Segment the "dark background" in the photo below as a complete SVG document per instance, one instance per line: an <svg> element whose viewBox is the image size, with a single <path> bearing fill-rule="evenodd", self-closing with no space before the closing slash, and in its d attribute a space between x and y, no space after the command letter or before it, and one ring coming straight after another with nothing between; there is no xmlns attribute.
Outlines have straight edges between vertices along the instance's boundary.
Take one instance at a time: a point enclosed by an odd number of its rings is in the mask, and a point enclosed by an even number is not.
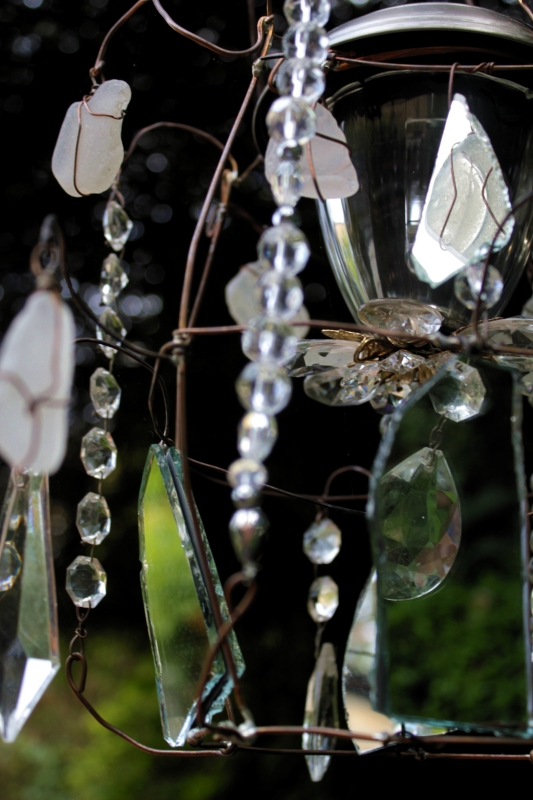
<svg viewBox="0 0 533 800"><path fill-rule="evenodd" d="M0 745L0 778L4 800L139 800L146 797L197 800L247 794L257 798L336 798L392 790L401 781L406 792L426 790L444 780L466 779L482 788L498 776L514 783L530 778L530 766L342 758L335 759L321 785L310 784L303 757L238 754L234 758L197 761L156 759L138 752L94 723L71 695L60 672L14 745ZM0 326L4 332L34 284L26 265L44 215L55 211L65 231L70 269L82 296L96 309L100 264L107 253L100 224L106 197L70 198L50 175L50 158L66 108L90 90L89 71L104 33L129 6L124 0L13 0L0 4L2 56L0 118L3 133L0 301ZM108 575L108 596L90 616L88 695L106 718L152 746L163 746L140 589L136 521L138 489L148 446L156 440L147 412L148 372L121 356L114 371L123 389L121 408L110 426L119 452L118 468L103 485L113 517L112 532L96 553ZM155 349L170 339L177 322L180 291L189 239L218 156L215 148L182 132L165 131L145 136L124 172L125 205L136 226L126 251L130 282L120 304L130 340ZM312 672L315 626L306 613L306 595L314 570L301 551L301 536L314 517L315 507L308 503L265 497L264 506L272 525L264 548L257 600L236 631L248 666L243 682L247 700L258 724L301 724L308 678ZM220 59L171 31L149 4L116 35L106 60L105 76L129 81L134 93L122 128L126 146L136 130L161 119L192 124L225 140L250 78L250 60ZM347 410L326 408L308 399L296 379L291 404L279 417L280 439L267 464L272 484L296 492L320 494L327 476L340 465L357 464L370 468L379 438L378 417L369 405ZM224 468L236 457L236 426L243 412L235 396L233 383L245 363L237 336L196 338L189 367L189 455ZM66 566L83 551L74 522L76 504L96 483L84 473L79 457L80 437L95 423L88 391L90 372L107 361L87 344L78 348L68 456L61 471L51 479L52 517L63 655L75 623L74 609L63 587ZM274 205L260 168L232 195L232 203L252 215L254 224L244 221L235 207L223 234L198 324L232 324L224 302L224 286L242 264L254 260L258 228L269 221ZM338 647L340 665L358 594L369 569L369 551L363 519L332 513L343 533L342 554L326 569L340 586L340 606L324 635ZM249 27L244 0L167 1L167 8L182 25L228 48L248 47ZM314 253L302 277L312 318L350 320L327 263L312 202L304 199L298 207ZM194 473L194 490L222 579L238 568L226 532L232 509L228 489ZM248 113L233 150L242 172L255 156ZM370 3L354 6L341 1L333 3L332 26L379 6ZM333 486L338 493L365 492L364 478L347 474ZM524 280L507 313L518 313L529 294ZM481 3L523 18L517 6ZM78 335L94 336L93 328L78 317ZM282 2L276 2L276 31L283 33ZM173 370L162 368L171 396L174 388ZM283 739L286 746L298 746L298 739ZM255 2L257 15L264 11L263 3Z"/></svg>

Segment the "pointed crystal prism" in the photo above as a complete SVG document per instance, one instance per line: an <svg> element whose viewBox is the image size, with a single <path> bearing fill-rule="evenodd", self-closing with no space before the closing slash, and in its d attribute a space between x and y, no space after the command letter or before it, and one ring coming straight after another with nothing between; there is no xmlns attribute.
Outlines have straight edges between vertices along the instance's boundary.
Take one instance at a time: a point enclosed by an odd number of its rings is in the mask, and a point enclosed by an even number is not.
<svg viewBox="0 0 533 800"><path fill-rule="evenodd" d="M307 728L318 727L339 728L339 718L337 696L338 674L334 646L330 643L323 643L315 667L308 684L303 725ZM302 737L302 750L331 750L335 748L336 739L322 734L304 733ZM327 770L332 756L326 755L305 755L312 782L320 782Z"/></svg>
<svg viewBox="0 0 533 800"><path fill-rule="evenodd" d="M121 261L115 253L111 254L103 261L102 266L100 280L100 285L102 297L102 301L106 306L114 301L127 285L129 281L128 277L122 266Z"/></svg>
<svg viewBox="0 0 533 800"><path fill-rule="evenodd" d="M113 417L119 406L121 397L121 389L113 374L103 368L97 368L90 378L90 397L95 409L96 414L102 418L109 419Z"/></svg>
<svg viewBox="0 0 533 800"><path fill-rule="evenodd" d="M115 335L110 335L105 329L96 326L96 337L103 342L109 342L113 344L120 344L125 337L127 332L118 314L112 308L107 307L99 317L99 322ZM108 359L112 359L115 356L117 351L112 347L107 346L104 344L99 344L100 348Z"/></svg>
<svg viewBox="0 0 533 800"><path fill-rule="evenodd" d="M82 439L80 458L88 475L100 479L105 479L116 468L117 450L111 435L106 431L97 427L93 427Z"/></svg>
<svg viewBox="0 0 533 800"><path fill-rule="evenodd" d="M67 567L66 580L66 589L72 601L78 607L94 609L106 595L107 576L98 559L85 556L79 556Z"/></svg>
<svg viewBox="0 0 533 800"><path fill-rule="evenodd" d="M448 373L430 391L430 397L436 412L456 422L470 419L482 413L482 406L487 392L478 370L459 360L455 360L446 367Z"/></svg>
<svg viewBox="0 0 533 800"><path fill-rule="evenodd" d="M76 524L82 540L89 544L96 545L100 544L109 533L111 526L111 517L109 508L106 499L101 495L89 491L79 503L77 509Z"/></svg>
<svg viewBox="0 0 533 800"><path fill-rule="evenodd" d="M130 219L125 211L119 203L111 199L106 206L103 217L103 224L104 236L114 251L118 252L122 250L128 239L133 228L133 223Z"/></svg>
<svg viewBox="0 0 533 800"><path fill-rule="evenodd" d="M13 742L60 666L57 618L49 510L47 476L23 474L12 471L0 518L0 528L6 537L0 568L0 734L4 741Z"/></svg>
<svg viewBox="0 0 533 800"><path fill-rule="evenodd" d="M335 523L327 517L313 522L304 534L303 543L303 551L312 563L317 564L328 564L332 562L340 551L342 539L341 531Z"/></svg>
<svg viewBox="0 0 533 800"><path fill-rule="evenodd" d="M198 686L206 657L217 638L215 619L199 554L200 547L183 488L180 456L173 447L167 451L159 444L150 448L144 472L139 501L139 515L141 579L145 610L155 663L156 679L164 738L173 747L182 746L195 719ZM222 710L225 700L233 686L225 659L228 653L219 651L215 658L204 690L202 706L208 720ZM229 616L218 574L201 522L201 540L215 587L222 619L227 620ZM228 638L229 649L239 676L244 672L244 663L235 635L232 631Z"/></svg>

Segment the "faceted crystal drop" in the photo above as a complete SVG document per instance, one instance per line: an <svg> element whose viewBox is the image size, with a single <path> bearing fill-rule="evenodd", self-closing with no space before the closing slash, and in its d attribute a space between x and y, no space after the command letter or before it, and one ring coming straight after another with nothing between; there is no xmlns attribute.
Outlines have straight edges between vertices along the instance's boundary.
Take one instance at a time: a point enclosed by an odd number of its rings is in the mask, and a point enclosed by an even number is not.
<svg viewBox="0 0 533 800"><path fill-rule="evenodd" d="M0 519L0 530L5 531L6 539L0 566L0 735L6 742L13 742L59 668L59 646L47 480L47 476L17 473L13 471L10 477Z"/></svg>
<svg viewBox="0 0 533 800"><path fill-rule="evenodd" d="M262 311L268 317L285 320L290 320L296 315L302 306L303 298L303 293L300 281L294 277L288 277L273 270L267 270L259 281L256 291Z"/></svg>
<svg viewBox="0 0 533 800"><path fill-rule="evenodd" d="M289 403L292 391L291 383L284 370L269 365L250 363L243 370L236 383L236 390L241 403L246 409L269 415L276 415Z"/></svg>
<svg viewBox="0 0 533 800"><path fill-rule="evenodd" d="M96 412L100 417L108 419L112 418L119 407L121 395L121 390L113 374L103 368L97 368L90 378L90 396Z"/></svg>
<svg viewBox="0 0 533 800"><path fill-rule="evenodd" d="M167 451L159 444L150 448L143 476L139 502L139 529L142 591L148 629L152 647L162 727L165 740L173 747L182 747L195 720L197 692L206 659L217 639L217 627L204 573L197 555L200 544L184 490L180 456L173 447ZM232 657L238 677L244 672L244 661L233 630L228 637L229 655L216 654L207 677L202 706L208 720L224 708L224 702L234 686L224 659ZM229 615L219 577L201 520L197 515L201 541L205 552L222 620L227 622Z"/></svg>
<svg viewBox="0 0 533 800"><path fill-rule="evenodd" d="M268 520L266 516L260 508L240 508L235 511L230 521L229 528L230 536L235 553L240 562L244 565L253 561L258 550L261 539L268 529Z"/></svg>
<svg viewBox="0 0 533 800"><path fill-rule="evenodd" d="M342 536L341 532L337 525L327 517L322 519L311 524L311 525L304 534L303 543L303 551L312 563L317 564L328 564L332 562L338 554L341 548Z"/></svg>
<svg viewBox="0 0 533 800"><path fill-rule="evenodd" d="M385 555L380 564L383 596L390 600L406 600L426 594L442 583L454 562L459 548L461 533L461 515L458 495L450 469L442 452L426 447L413 454L384 475L379 484L379 499L381 534L383 539Z"/></svg>
<svg viewBox="0 0 533 800"><path fill-rule="evenodd" d="M382 371L388 371L401 374L408 372L425 363L425 358L421 356L414 354L404 350L399 350L380 362L379 365Z"/></svg>
<svg viewBox="0 0 533 800"><path fill-rule="evenodd" d="M332 618L339 604L338 591L338 587L331 577L327 576L321 576L312 583L309 590L307 607L310 615L314 621L318 623L325 622Z"/></svg>
<svg viewBox="0 0 533 800"><path fill-rule="evenodd" d="M430 397L436 412L456 422L472 418L480 414L486 394L486 390L478 370L456 359L448 368L449 374L430 390Z"/></svg>
<svg viewBox="0 0 533 800"><path fill-rule="evenodd" d="M275 140L280 142L289 141L294 141L300 144L304 144L314 137L316 130L316 116L314 110L305 100L285 96L277 98L271 106L267 115L266 120L270 136Z"/></svg>
<svg viewBox="0 0 533 800"><path fill-rule="evenodd" d="M116 335L112 336L102 329L98 327L96 329L96 337L103 342L110 342L114 344L120 344L125 337L127 332L116 312L108 306L102 313L99 318L99 322ZM100 348L108 359L113 358L117 352L115 349L104 344L99 344Z"/></svg>
<svg viewBox="0 0 533 800"><path fill-rule="evenodd" d="M318 101L325 89L325 78L323 70L311 60L305 59L288 59L283 62L276 76L276 85L281 95L290 95L296 98L304 98L309 104Z"/></svg>
<svg viewBox="0 0 533 800"><path fill-rule="evenodd" d="M250 321L249 325L242 335L242 349L245 355L251 360L266 364L281 365L292 359L295 353L298 339L289 325L275 321L266 317L259 317Z"/></svg>
<svg viewBox="0 0 533 800"><path fill-rule="evenodd" d="M304 392L312 399L329 406L350 406L359 405L370 400L377 388L380 370L379 365L373 362L355 365L357 366L328 370L308 375L304 381Z"/></svg>
<svg viewBox="0 0 533 800"><path fill-rule="evenodd" d="M283 161L278 164L271 181L271 187L275 202L280 206L295 206L301 197L303 185L303 178L300 168L292 162L288 161Z"/></svg>
<svg viewBox="0 0 533 800"><path fill-rule="evenodd" d="M228 482L234 489L232 496L239 505L253 505L257 498L268 477L267 470L261 463L248 458L242 458L232 463L229 468L228 475Z"/></svg>
<svg viewBox="0 0 533 800"><path fill-rule="evenodd" d="M238 432L238 448L240 453L243 458L250 459L257 461L263 461L270 453L276 440L278 431L276 418L265 414L252 411L245 415L239 423Z"/></svg>
<svg viewBox="0 0 533 800"><path fill-rule="evenodd" d="M354 361L355 344L346 341L332 340L301 340L297 346L297 354L287 366L289 377L301 377L334 368L346 366Z"/></svg>
<svg viewBox="0 0 533 800"><path fill-rule="evenodd" d="M303 725L305 728L320 727L339 728L339 718L337 698L338 674L334 646L330 643L323 643L315 667L308 684ZM331 750L335 748L335 738L313 733L304 733L302 737L302 750ZM306 755L306 760L312 782L320 782L327 770L332 756Z"/></svg>
<svg viewBox="0 0 533 800"><path fill-rule="evenodd" d="M101 271L100 282L102 301L106 306L114 301L120 293L127 285L129 280L122 266L119 258L113 253L108 256L103 262Z"/></svg>
<svg viewBox="0 0 533 800"><path fill-rule="evenodd" d="M330 13L331 7L329 0L285 0L283 10L286 18L290 24L301 22L308 22L312 21L319 25L325 25L328 21Z"/></svg>
<svg viewBox="0 0 533 800"><path fill-rule="evenodd" d="M113 440L109 432L94 426L82 439L80 458L88 475L100 479L105 479L116 468L117 450Z"/></svg>
<svg viewBox="0 0 533 800"><path fill-rule="evenodd" d="M107 204L103 217L103 229L105 237L114 251L120 252L124 247L128 239L133 228L133 223L121 205L114 200L110 200Z"/></svg>
<svg viewBox="0 0 533 800"><path fill-rule="evenodd" d="M289 223L283 223L278 226L265 230L258 243L258 252L260 260L265 262L279 272L284 273L290 276L295 275L302 271L306 266L310 253L309 245L305 236L297 227Z"/></svg>
<svg viewBox="0 0 533 800"><path fill-rule="evenodd" d="M401 331L408 334L412 334L414 338L435 333L440 329L444 318L438 309L415 301L404 299L387 299L376 300L363 304L358 311L358 316L363 324L392 331Z"/></svg>
<svg viewBox="0 0 533 800"><path fill-rule="evenodd" d="M308 59L320 64L326 60L329 46L329 40L325 30L314 22L303 22L292 25L285 33L283 37L283 51L287 59L297 58L298 59Z"/></svg>
<svg viewBox="0 0 533 800"><path fill-rule="evenodd" d="M109 508L106 499L101 495L89 491L79 503L77 509L76 524L82 541L94 545L100 544L109 533L111 526L111 517Z"/></svg>
<svg viewBox="0 0 533 800"><path fill-rule="evenodd" d="M76 606L84 608L95 608L106 595L107 576L98 559L79 555L67 568L66 589L72 601Z"/></svg>
<svg viewBox="0 0 533 800"><path fill-rule="evenodd" d="M455 277L454 284L454 288L455 294L458 300L469 309L473 310L476 307L481 289L482 281L484 270L484 264L474 264L467 267ZM502 277L500 273L495 267L489 266L484 287L481 296L481 308L491 309L500 299L504 286Z"/></svg>

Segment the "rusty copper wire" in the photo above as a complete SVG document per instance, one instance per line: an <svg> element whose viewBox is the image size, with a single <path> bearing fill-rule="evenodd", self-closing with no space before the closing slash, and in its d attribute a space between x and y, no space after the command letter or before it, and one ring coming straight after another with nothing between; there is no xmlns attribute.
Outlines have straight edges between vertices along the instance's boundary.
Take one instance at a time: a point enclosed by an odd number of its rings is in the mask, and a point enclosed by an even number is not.
<svg viewBox="0 0 533 800"><path fill-rule="evenodd" d="M449 209L446 216L441 230L439 236L439 245L442 250L447 249L443 244L443 238L446 227L449 221L457 200L458 194L454 165L453 160L454 148L460 143L454 143L451 148L450 153L450 171L452 182L454 195Z"/></svg>
<svg viewBox="0 0 533 800"><path fill-rule="evenodd" d="M521 64L502 64L484 61L474 65L470 64L461 64L457 62L453 64L418 64L388 61L387 57L401 56L432 55L439 52L444 53L461 51L489 53L506 58L510 57L507 53L498 51L488 51L484 48L456 47L452 48L422 48L396 51L392 53L379 54L363 57L352 57L339 52L332 51L328 57L334 62L336 70L350 69L359 66L370 67L381 70L416 71L421 72L451 72L453 67L455 73L461 73L474 74L480 72L485 73L528 70L533 69L533 64L529 63Z"/></svg>
<svg viewBox="0 0 533 800"><path fill-rule="evenodd" d="M452 104L453 96L453 88L454 80L456 69L460 66L458 62L454 62L451 66L450 71L448 87L448 108L450 109Z"/></svg>
<svg viewBox="0 0 533 800"><path fill-rule="evenodd" d="M89 74L94 84L96 84L96 78L99 76L104 65L104 57L111 39L118 30L144 5L149 1L147 0L139 0L121 17L120 17L106 34L101 44L93 67L89 70Z"/></svg>
<svg viewBox="0 0 533 800"><path fill-rule="evenodd" d="M285 59L282 57L277 60L275 64L270 71L268 79L268 87L272 93L278 93L274 82L278 71L282 64Z"/></svg>
<svg viewBox="0 0 533 800"><path fill-rule="evenodd" d="M533 20L533 13L532 11L524 0L518 0L519 4L523 10L527 13L531 20Z"/></svg>

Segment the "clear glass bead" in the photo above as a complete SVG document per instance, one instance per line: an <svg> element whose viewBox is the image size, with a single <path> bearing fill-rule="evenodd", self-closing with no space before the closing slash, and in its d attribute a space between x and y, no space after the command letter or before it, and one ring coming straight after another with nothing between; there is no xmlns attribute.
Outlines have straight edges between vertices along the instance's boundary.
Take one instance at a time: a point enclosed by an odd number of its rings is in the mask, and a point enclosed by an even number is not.
<svg viewBox="0 0 533 800"><path fill-rule="evenodd" d="M308 59L316 63L323 63L327 58L329 46L329 40L324 28L314 22L301 22L293 25L284 33L282 46L284 53L287 59L297 58L298 59Z"/></svg>
<svg viewBox="0 0 533 800"><path fill-rule="evenodd" d="M325 89L325 78L323 70L314 62L309 59L288 59L283 62L276 76L276 85L281 95L290 95L295 98L303 98L309 103L314 103L321 97Z"/></svg>
<svg viewBox="0 0 533 800"><path fill-rule="evenodd" d="M84 556L78 556L67 569L66 589L72 601L76 606L84 608L95 608L106 595L106 587L107 577L98 559Z"/></svg>
<svg viewBox="0 0 533 800"><path fill-rule="evenodd" d="M103 262L101 271L100 282L102 301L106 306L114 301L120 293L127 285L129 281L128 277L122 266L120 259L113 253L108 256Z"/></svg>
<svg viewBox="0 0 533 800"><path fill-rule="evenodd" d="M269 415L277 414L286 407L290 400L292 389L291 380L286 376L286 371L271 365L250 363L243 370L236 383L236 390L241 403L246 409Z"/></svg>
<svg viewBox="0 0 533 800"><path fill-rule="evenodd" d="M276 149L277 158L283 161L298 162L302 157L304 152L302 146L295 141L284 141L279 144Z"/></svg>
<svg viewBox="0 0 533 800"><path fill-rule="evenodd" d="M268 477L267 469L259 462L249 458L241 458L232 463L229 468L228 475L228 482L233 487L232 498L237 505L242 506L254 505L257 501L259 493L266 482Z"/></svg>
<svg viewBox="0 0 533 800"><path fill-rule="evenodd" d="M103 217L103 229L105 238L116 252L121 251L125 245L133 228L133 223L121 205L114 200L110 200L106 206Z"/></svg>
<svg viewBox="0 0 533 800"><path fill-rule="evenodd" d="M5 541L0 562L0 596L12 588L16 582L21 570L22 564L22 560L15 544L10 541Z"/></svg>
<svg viewBox="0 0 533 800"><path fill-rule="evenodd" d="M304 144L314 137L316 130L316 116L314 111L305 100L284 96L274 101L271 106L267 115L266 120L270 136L275 140L282 142L289 140L294 140L300 144Z"/></svg>
<svg viewBox="0 0 533 800"><path fill-rule="evenodd" d="M121 390L119 385L112 373L103 368L97 368L90 378L90 397L95 409L96 414L101 417L108 419L112 418L119 407L121 396Z"/></svg>
<svg viewBox="0 0 533 800"><path fill-rule="evenodd" d="M119 344L125 337L127 332L118 314L111 308L107 306L99 317L99 322L114 333L116 336L111 336L104 330L97 326L96 331L96 337L103 342L109 342L115 344ZM115 349L104 344L99 344L100 348L108 359L113 358L117 352Z"/></svg>
<svg viewBox="0 0 533 800"><path fill-rule="evenodd" d="M290 161L282 161L277 166L270 183L272 192L276 203L280 206L287 206L294 207L300 199L304 183L302 173L298 165Z"/></svg>
<svg viewBox="0 0 533 800"><path fill-rule="evenodd" d="M318 623L325 622L332 618L339 604L338 591L338 587L331 577L327 576L321 576L312 583L308 595L308 611L313 620Z"/></svg>
<svg viewBox="0 0 533 800"><path fill-rule="evenodd" d="M252 459L256 461L263 461L270 453L276 440L278 431L277 423L275 418L266 414L252 411L246 414L239 423L238 432L238 449L241 456L246 459Z"/></svg>
<svg viewBox="0 0 533 800"><path fill-rule="evenodd" d="M116 468L117 454L117 450L114 442L109 432L94 426L82 439L80 456L85 469L88 475L100 479L105 479Z"/></svg>
<svg viewBox="0 0 533 800"><path fill-rule="evenodd" d="M109 533L111 526L111 517L109 508L106 499L101 495L89 491L79 503L77 509L76 524L82 541L94 545L100 544Z"/></svg>
<svg viewBox="0 0 533 800"><path fill-rule="evenodd" d="M305 554L313 564L328 564L332 562L340 551L342 540L342 535L340 530L334 522L326 517L311 524L311 525L304 534L303 541L303 550Z"/></svg>
<svg viewBox="0 0 533 800"><path fill-rule="evenodd" d="M330 0L285 0L283 8L285 16L290 24L313 21L319 25L325 25L328 21L331 9Z"/></svg>
<svg viewBox="0 0 533 800"><path fill-rule="evenodd" d="M265 316L260 316L250 321L249 325L242 335L242 349L244 353L250 360L268 364L285 364L293 358L296 352L298 339L293 330L288 324L277 322Z"/></svg>
<svg viewBox="0 0 533 800"><path fill-rule="evenodd" d="M253 561L259 547L260 541L262 537L268 529L268 520L266 516L260 508L241 508L236 510L231 519L229 525L230 536L235 553L241 564L246 564Z"/></svg>
<svg viewBox="0 0 533 800"><path fill-rule="evenodd" d="M481 288L484 269L484 264L474 264L467 267L463 270L455 277L454 286L455 295L467 308L473 310L476 306ZM489 266L484 288L481 297L481 304L483 308L489 309L499 301L503 290L504 285L502 277L500 273L495 267Z"/></svg>
<svg viewBox="0 0 533 800"><path fill-rule="evenodd" d="M258 244L258 254L261 261L265 261L273 268L290 276L295 275L303 270L309 258L310 250L306 237L297 227L289 223L281 223L280 225L268 229L262 234Z"/></svg>
<svg viewBox="0 0 533 800"><path fill-rule="evenodd" d="M272 226L278 226L284 223L291 224L295 226L299 225L301 221L297 210L291 206L281 206L272 214Z"/></svg>
<svg viewBox="0 0 533 800"><path fill-rule="evenodd" d="M268 270L261 277L256 288L257 298L262 310L266 316L284 320L290 320L297 314L303 304L303 291L300 281L294 277L288 277L274 270Z"/></svg>

